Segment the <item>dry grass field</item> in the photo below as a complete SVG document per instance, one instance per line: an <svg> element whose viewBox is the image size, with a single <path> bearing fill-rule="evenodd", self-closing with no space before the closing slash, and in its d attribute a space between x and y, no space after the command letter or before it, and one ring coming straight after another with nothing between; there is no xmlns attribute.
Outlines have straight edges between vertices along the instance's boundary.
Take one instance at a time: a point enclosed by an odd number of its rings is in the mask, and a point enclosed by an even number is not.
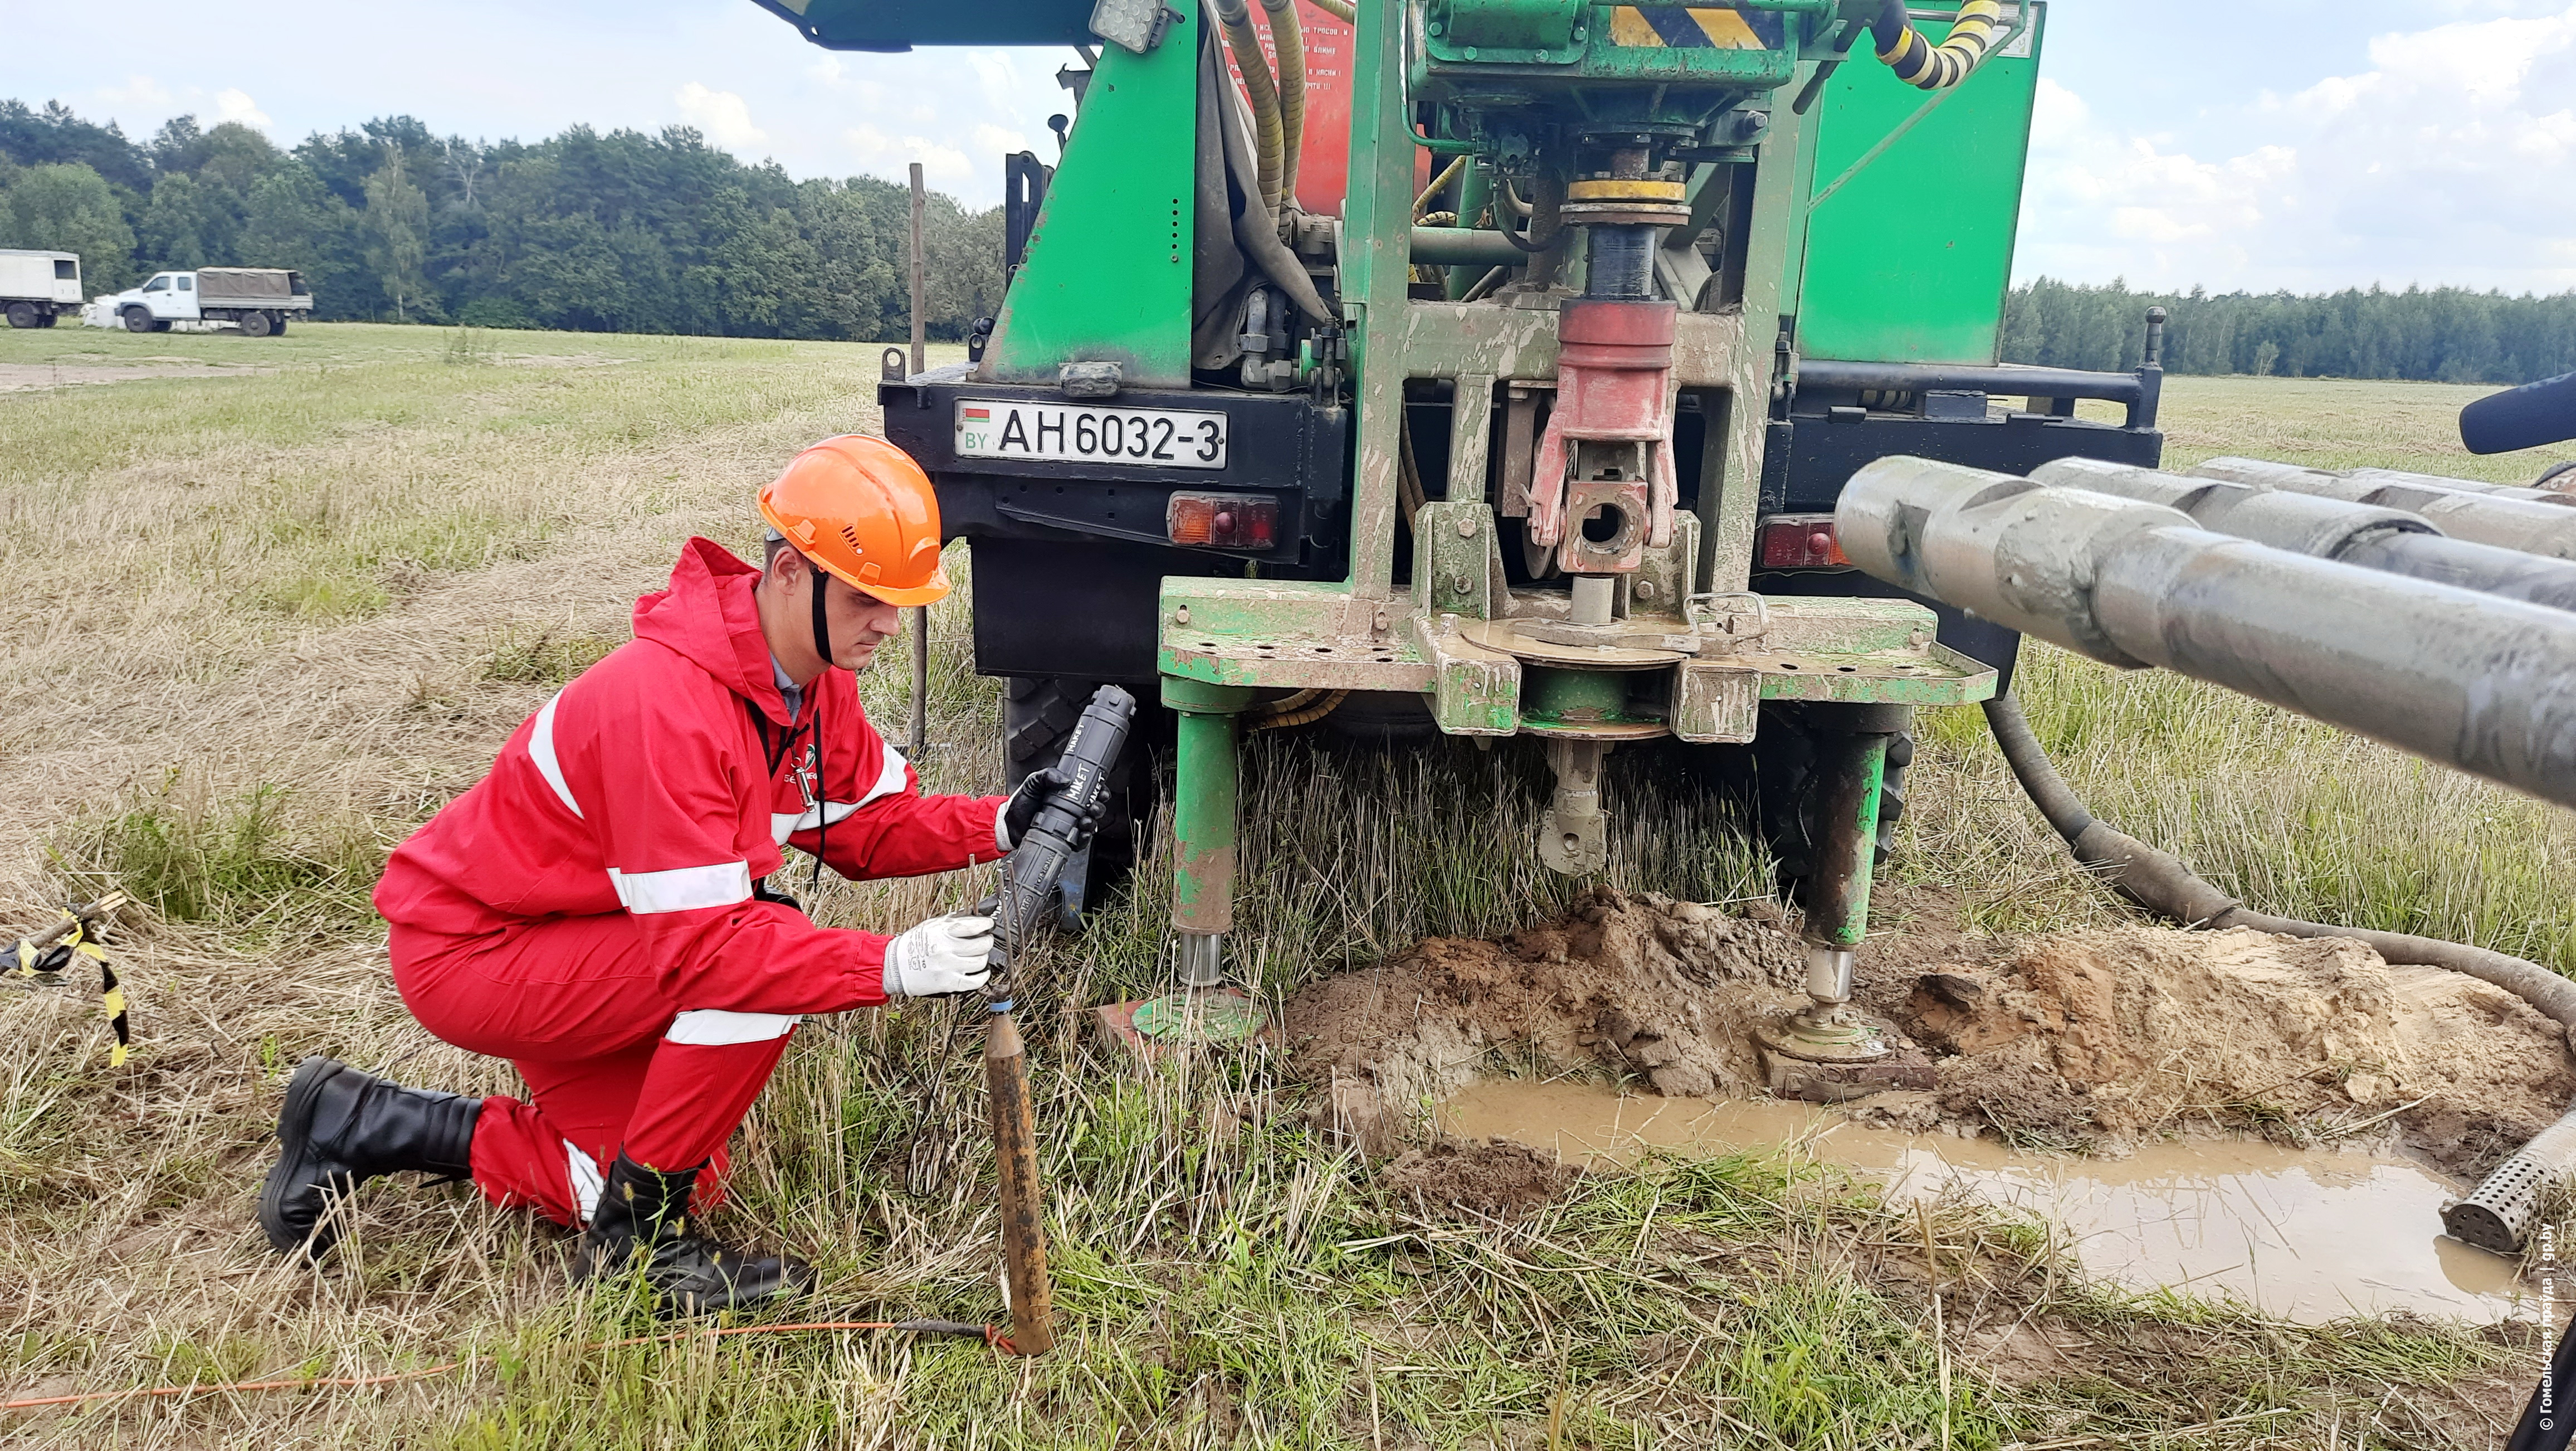
<svg viewBox="0 0 2576 1451"><path fill-rule="evenodd" d="M0 1416L0 1441L26 1446L1099 1447L2479 1447L2502 1444L2532 1353L2516 1336L2410 1320L2293 1327L2234 1307L2086 1284L2036 1226L1962 1204L1900 1213L1791 1150L1593 1176L1524 1221L1462 1225L1384 1193L1372 1165L1310 1136L1294 1089L1260 1056L1148 1069L1090 1047L1069 1009L1156 987L1166 885L1155 862L1038 976L1036 1066L1062 1343L1042 1361L850 1331L599 1344L656 1331L630 1302L568 1290L564 1238L458 1188L371 1187L337 1261L320 1272L280 1264L249 1220L284 1070L316 1051L425 1085L507 1092L513 1077L412 1027L391 989L366 893L388 846L481 773L501 739L559 683L624 637L626 612L692 532L748 547L751 491L805 441L874 424L875 347L314 325L275 340L63 330L0 334L0 913L26 927L110 883L143 900L114 944L134 1004L135 1058L113 1070L90 984L0 987L0 1398L465 1366L373 1388L113 1400ZM2562 814L2178 679L2116 674L2034 650L2021 688L2044 735L2100 815L2184 855L2264 910L2470 938L2576 969L2576 837ZM937 1004L809 1023L741 1138L731 1232L788 1244L824 1269L835 1318L997 1318L996 1232L971 1037ZM1275 738L1251 752L1242 958L1274 994L1436 932L1500 932L1570 899L1523 851L1538 803L1526 765L1464 749L1404 758ZM1927 719L1895 881L1999 930L2109 920L2125 910L2074 870L2013 789L1971 711ZM2175 378L2166 393L2174 462L2226 452L2527 477L2531 460L2471 461L2442 443L2466 388ZM1618 880L1705 901L1750 895L1765 867L1712 805L1673 805L1616 776ZM971 674L962 605L935 613L931 788L991 786L998 693ZM830 887L810 906L824 922L890 926L983 894L976 874L916 884ZM2049 1374L2017 1373L1985 1352L2037 1318L2077 1347ZM881 719L901 720L907 669L895 651L863 685Z"/></svg>

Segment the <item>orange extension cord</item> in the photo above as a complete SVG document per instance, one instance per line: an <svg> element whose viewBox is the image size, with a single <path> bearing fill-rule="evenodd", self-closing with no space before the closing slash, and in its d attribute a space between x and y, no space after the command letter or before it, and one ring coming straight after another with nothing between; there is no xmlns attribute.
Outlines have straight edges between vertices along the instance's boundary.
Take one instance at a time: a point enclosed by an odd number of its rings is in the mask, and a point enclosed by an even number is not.
<svg viewBox="0 0 2576 1451"><path fill-rule="evenodd" d="M0 1410L19 1410L129 1397L142 1398L224 1393L327 1388L357 1388L429 1378L462 1368L480 1357L471 1357L420 1370L354 1378L321 1378L143 1388L13 1400L0 1404ZM831 1321L806 1323L758 1325L670 1333L594 1342L583 1348L592 1351L631 1346L768 1333L880 1330L909 1330L917 1333L960 1334L964 1330L947 1328L949 1322L912 1321L898 1322ZM1016 1348L997 1326L979 1327L987 1344L1004 1355L1017 1355Z"/></svg>

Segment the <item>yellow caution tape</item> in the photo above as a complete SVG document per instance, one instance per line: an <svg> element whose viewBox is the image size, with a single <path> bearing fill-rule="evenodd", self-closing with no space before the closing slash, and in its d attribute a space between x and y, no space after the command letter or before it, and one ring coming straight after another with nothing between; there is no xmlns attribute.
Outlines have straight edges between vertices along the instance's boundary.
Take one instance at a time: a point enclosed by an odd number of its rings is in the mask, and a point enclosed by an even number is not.
<svg viewBox="0 0 2576 1451"><path fill-rule="evenodd" d="M17 975L25 978L63 970L75 954L97 963L101 976L101 1005L116 1038L110 1057L110 1067L122 1067L130 1052L130 1023L128 1005L120 983L102 948L87 937L87 924L68 911L63 915L74 923L62 937L48 948L39 949L33 939L20 938L16 945Z"/></svg>

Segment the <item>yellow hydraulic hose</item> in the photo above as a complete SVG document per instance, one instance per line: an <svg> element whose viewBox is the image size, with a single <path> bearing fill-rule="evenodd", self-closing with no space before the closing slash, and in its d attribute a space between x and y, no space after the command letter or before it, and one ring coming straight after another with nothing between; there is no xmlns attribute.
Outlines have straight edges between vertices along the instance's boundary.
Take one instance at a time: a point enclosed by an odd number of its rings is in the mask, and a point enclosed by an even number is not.
<svg viewBox="0 0 2576 1451"><path fill-rule="evenodd" d="M1244 713L1244 724L1248 733L1302 726L1329 714L1343 703L1351 692L1347 690L1306 689Z"/></svg>
<svg viewBox="0 0 2576 1451"><path fill-rule="evenodd" d="M1301 153L1307 88L1302 30L1295 12L1295 0L1263 0L1277 62L1277 81L1284 152L1280 172L1280 192L1283 203L1294 204Z"/></svg>
<svg viewBox="0 0 2576 1451"><path fill-rule="evenodd" d="M1911 25L1902 0L1885 0L1883 12L1872 27L1878 58L1892 69L1899 79L1927 91L1947 90L1966 78L1987 57L2003 24L2000 0L1963 0L1949 37L1934 47Z"/></svg>
<svg viewBox="0 0 2576 1451"><path fill-rule="evenodd" d="M1417 221L1425 215L1424 209L1447 187L1463 173L1471 160L1470 156L1460 155L1448 164L1415 198L1412 209Z"/></svg>
<svg viewBox="0 0 2576 1451"><path fill-rule="evenodd" d="M1222 28L1239 70L1252 108L1255 129L1257 185L1264 205L1275 215L1280 201L1280 179L1284 145L1279 92L1268 63L1263 54L1245 0L1213 0Z"/></svg>

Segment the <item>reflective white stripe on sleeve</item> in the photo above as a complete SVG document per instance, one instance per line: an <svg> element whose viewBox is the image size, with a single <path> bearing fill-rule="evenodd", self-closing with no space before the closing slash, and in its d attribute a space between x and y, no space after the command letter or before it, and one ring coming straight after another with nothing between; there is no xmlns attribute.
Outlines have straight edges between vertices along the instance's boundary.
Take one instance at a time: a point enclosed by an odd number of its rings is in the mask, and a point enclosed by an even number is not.
<svg viewBox="0 0 2576 1451"><path fill-rule="evenodd" d="M1009 854L1013 847L1009 837L1007 826L1007 800L997 809L994 824L994 835L997 851L1005 855Z"/></svg>
<svg viewBox="0 0 2576 1451"><path fill-rule="evenodd" d="M567 784L555 748L553 730L555 714L562 697L560 691L538 711L528 743L528 750L533 763L561 803L579 819L584 815Z"/></svg>
<svg viewBox="0 0 2576 1451"><path fill-rule="evenodd" d="M586 1226L594 1216L604 1188L604 1178L596 1161L580 1148L565 1140L568 1163L568 1176L578 1224Z"/></svg>
<svg viewBox="0 0 2576 1451"><path fill-rule="evenodd" d="M785 1035L801 1021L800 1016L715 1010L692 1010L677 1014L666 1033L664 1041L683 1045L725 1045L768 1041Z"/></svg>
<svg viewBox="0 0 2576 1451"><path fill-rule="evenodd" d="M801 813L772 813L773 841L784 845L795 832L814 829L825 823L837 823L858 810L861 803L827 802L824 806Z"/></svg>
<svg viewBox="0 0 2576 1451"><path fill-rule="evenodd" d="M747 862L734 862L642 873L628 873L612 867L607 870L619 899L629 912L640 915L682 911L731 905L751 898L752 888Z"/></svg>
<svg viewBox="0 0 2576 1451"><path fill-rule="evenodd" d="M882 757L880 774L853 809L861 808L878 799L904 792L907 782L907 764L901 753L893 746L881 742Z"/></svg>

